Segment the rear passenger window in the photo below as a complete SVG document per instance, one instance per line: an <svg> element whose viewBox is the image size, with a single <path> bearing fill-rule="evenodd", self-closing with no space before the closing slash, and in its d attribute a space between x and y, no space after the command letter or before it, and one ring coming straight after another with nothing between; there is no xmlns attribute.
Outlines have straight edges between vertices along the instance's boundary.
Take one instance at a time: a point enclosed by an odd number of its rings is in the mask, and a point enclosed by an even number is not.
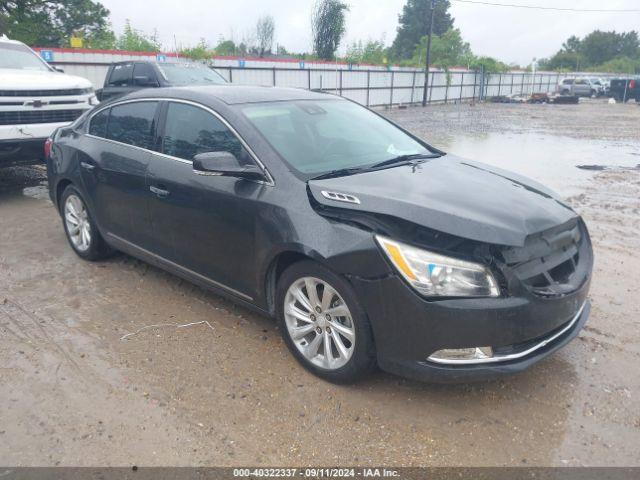
<svg viewBox="0 0 640 480"><path fill-rule="evenodd" d="M135 85L140 86L149 86L150 82L156 81L156 75L153 69L150 64L144 63L136 63L134 67L133 76L133 81Z"/></svg>
<svg viewBox="0 0 640 480"><path fill-rule="evenodd" d="M146 149L152 149L155 128L154 119L158 102L135 102L112 107L108 125L107 138L123 143Z"/></svg>
<svg viewBox="0 0 640 480"><path fill-rule="evenodd" d="M239 140L219 119L210 113L200 108L190 105L175 103L170 103L168 108L163 141L163 153L182 159L192 160L195 155L206 152L226 151L234 154L241 164L249 164L253 162Z"/></svg>
<svg viewBox="0 0 640 480"><path fill-rule="evenodd" d="M131 84L132 79L133 63L123 64L115 65L111 73L109 80L109 86L126 86Z"/></svg>
<svg viewBox="0 0 640 480"><path fill-rule="evenodd" d="M99 137L105 138L107 134L107 127L109 116L110 109L105 109L92 117L89 128L89 134Z"/></svg>

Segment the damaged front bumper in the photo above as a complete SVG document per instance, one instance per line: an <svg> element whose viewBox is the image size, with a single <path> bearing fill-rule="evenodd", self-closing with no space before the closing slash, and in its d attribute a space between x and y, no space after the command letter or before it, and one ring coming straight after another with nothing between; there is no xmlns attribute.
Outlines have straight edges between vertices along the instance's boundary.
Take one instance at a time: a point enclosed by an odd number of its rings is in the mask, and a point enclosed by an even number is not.
<svg viewBox="0 0 640 480"><path fill-rule="evenodd" d="M530 295L515 297L440 300L433 301L422 298L407 287L401 279L393 275L386 278L374 280L351 279L372 324L378 352L378 364L383 370L420 381L441 382L463 382L480 380L523 370L554 352L576 337L586 322L590 311L588 299L589 281L573 293L555 298L546 298ZM446 349L468 349L477 346L491 346L492 356L483 361L439 362L428 359L433 353Z"/></svg>

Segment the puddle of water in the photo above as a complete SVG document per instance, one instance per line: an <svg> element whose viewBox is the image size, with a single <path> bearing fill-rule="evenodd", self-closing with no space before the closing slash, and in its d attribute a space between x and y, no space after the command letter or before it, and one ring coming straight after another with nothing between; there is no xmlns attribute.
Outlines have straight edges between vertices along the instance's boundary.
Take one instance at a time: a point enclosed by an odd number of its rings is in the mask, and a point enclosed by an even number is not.
<svg viewBox="0 0 640 480"><path fill-rule="evenodd" d="M536 133L519 134L509 133L505 134L490 133L480 136L456 136L434 141L434 145L449 153L509 170L531 178L551 188L564 197L568 197L583 191L585 184L598 172L576 168L579 165L600 165L610 167L634 168L639 164L640 142L628 141L615 142L602 140L580 139Z"/></svg>

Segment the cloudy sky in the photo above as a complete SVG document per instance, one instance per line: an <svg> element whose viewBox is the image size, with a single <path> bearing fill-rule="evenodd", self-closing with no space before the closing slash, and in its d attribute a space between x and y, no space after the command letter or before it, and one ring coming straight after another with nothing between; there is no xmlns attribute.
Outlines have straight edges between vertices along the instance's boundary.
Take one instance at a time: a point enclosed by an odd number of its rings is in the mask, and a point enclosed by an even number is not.
<svg viewBox="0 0 640 480"><path fill-rule="evenodd" d="M203 38L213 45L222 37L241 41L251 30L260 15L271 14L276 20L276 42L291 51L307 51L311 50L310 16L313 0L156 0L149 2L126 0L100 0L111 12L111 19L116 33L121 31L126 19L130 19L134 27L146 32L157 30L166 50L174 49L174 36L177 43L184 46L194 44ZM530 63L533 57L549 56L559 49L563 41L572 34L582 36L595 29L626 31L640 28L640 13L584 13L548 11L467 4L452 0L452 12L457 26L476 54L490 55L507 62L516 62L523 65ZM394 39L399 14L406 0L346 0L351 8L347 20L347 33L343 46L355 40L382 39L389 45ZM590 9L640 9L640 0L491 0L495 3Z"/></svg>

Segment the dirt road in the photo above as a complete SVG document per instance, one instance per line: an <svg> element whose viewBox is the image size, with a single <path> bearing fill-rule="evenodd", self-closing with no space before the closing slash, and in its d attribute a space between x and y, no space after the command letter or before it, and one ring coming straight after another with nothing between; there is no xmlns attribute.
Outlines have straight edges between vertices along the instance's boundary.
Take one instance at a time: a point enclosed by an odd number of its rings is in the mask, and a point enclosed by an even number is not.
<svg viewBox="0 0 640 480"><path fill-rule="evenodd" d="M446 150L470 150L474 158L520 169L541 179L570 186L570 202L585 216L595 244L596 264L592 292L593 311L587 327L568 347L522 374L483 384L449 386L421 384L380 373L363 383L345 388L326 384L307 373L292 359L272 322L123 254L103 263L86 263L77 258L66 243L61 223L47 197L41 168L14 168L0 173L0 465L220 465L468 465L640 465L640 256L640 171L633 168L633 160L640 164L640 109L634 105L611 106L593 102L572 107L524 106L518 105L446 106L388 112L389 116ZM593 173L574 168L580 159L571 148L559 148L575 141L611 169ZM515 146L536 137L541 163L519 161L525 149L493 149L500 138ZM557 156L549 164L547 147Z"/></svg>

